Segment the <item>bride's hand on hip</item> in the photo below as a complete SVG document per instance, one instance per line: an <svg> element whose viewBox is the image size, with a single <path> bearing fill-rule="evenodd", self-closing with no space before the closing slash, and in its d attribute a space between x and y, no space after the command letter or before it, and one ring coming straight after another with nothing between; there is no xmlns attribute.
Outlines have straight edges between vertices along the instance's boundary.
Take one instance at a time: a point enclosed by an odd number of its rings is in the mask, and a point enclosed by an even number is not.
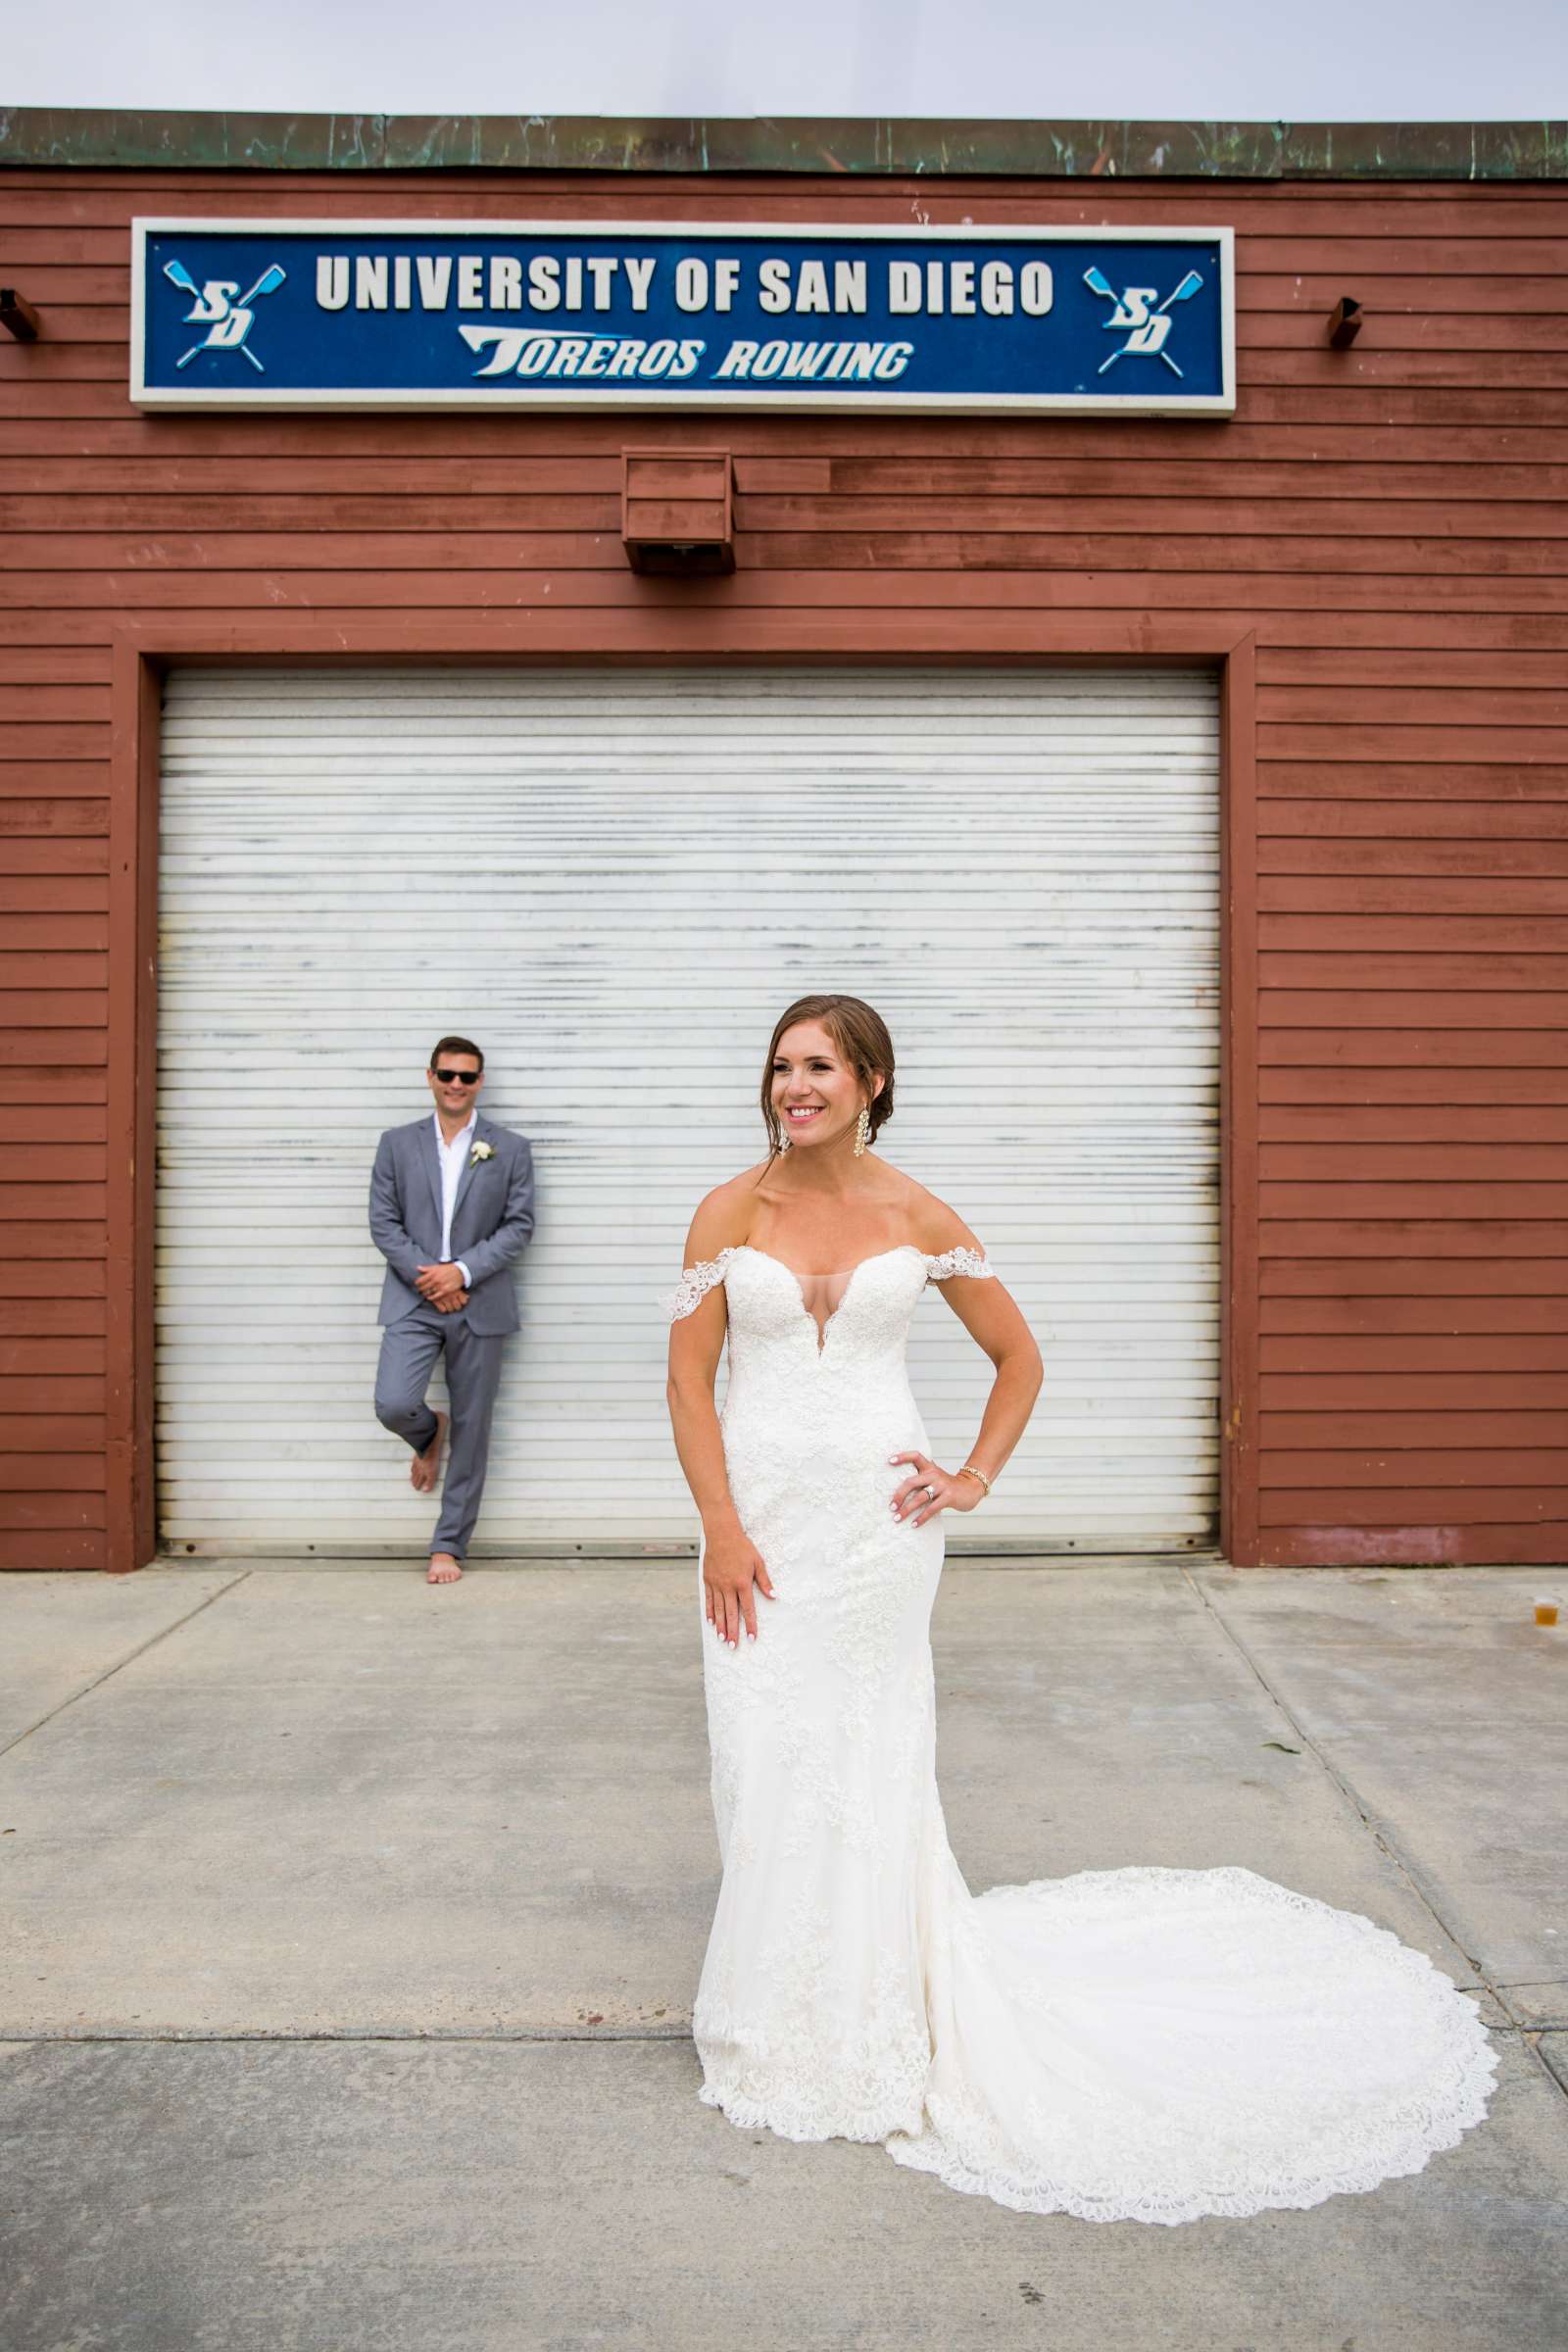
<svg viewBox="0 0 1568 2352"><path fill-rule="evenodd" d="M947 1473L929 1457L915 1451L890 1456L891 1465L913 1464L915 1473L901 1486L892 1499L892 1513L900 1523L909 1520L918 1527L947 1507L965 1512L974 1508L982 1494L977 1481Z"/></svg>
<svg viewBox="0 0 1568 2352"><path fill-rule="evenodd" d="M759 1590L771 1599L775 1594L762 1557L738 1526L706 1540L704 1549L705 1613L729 1645L737 1646L743 1626L749 1640L757 1639L755 1593Z"/></svg>

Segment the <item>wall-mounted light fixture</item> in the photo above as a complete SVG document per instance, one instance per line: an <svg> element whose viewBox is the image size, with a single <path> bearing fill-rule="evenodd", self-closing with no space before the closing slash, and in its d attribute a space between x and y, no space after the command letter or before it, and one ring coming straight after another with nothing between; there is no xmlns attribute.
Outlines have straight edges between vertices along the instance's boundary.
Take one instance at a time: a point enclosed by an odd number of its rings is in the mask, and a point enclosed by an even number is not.
<svg viewBox="0 0 1568 2352"><path fill-rule="evenodd" d="M623 450L622 535L628 561L634 572L671 576L710 576L731 572L735 567L733 520L733 469L729 451L667 448Z"/></svg>
<svg viewBox="0 0 1568 2352"><path fill-rule="evenodd" d="M37 339L40 331L40 318L36 308L14 288L0 286L0 323L12 336L21 341L29 342Z"/></svg>
<svg viewBox="0 0 1568 2352"><path fill-rule="evenodd" d="M1343 296L1330 317L1327 333L1328 343L1335 349L1347 349L1358 334L1363 322L1360 303L1354 298Z"/></svg>

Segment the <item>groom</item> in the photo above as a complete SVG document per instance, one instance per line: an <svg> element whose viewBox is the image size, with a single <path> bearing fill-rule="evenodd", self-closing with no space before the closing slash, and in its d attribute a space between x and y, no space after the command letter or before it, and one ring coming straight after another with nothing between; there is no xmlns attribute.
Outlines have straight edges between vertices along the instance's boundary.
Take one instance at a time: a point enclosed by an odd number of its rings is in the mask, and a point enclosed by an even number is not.
<svg viewBox="0 0 1568 2352"><path fill-rule="evenodd" d="M382 1133L375 1157L369 1193L369 1233L387 1262L378 1320L384 1328L375 1390L375 1410L382 1425L405 1439L413 1450L412 1483L421 1494L435 1489L449 1417L428 1407L424 1396L437 1356L444 1348L451 1412L451 1452L426 1581L434 1585L456 1582L479 1513L504 1338L519 1324L510 1266L534 1232L534 1184L529 1141L477 1115L477 1099L483 1084L483 1054L470 1040L447 1035L432 1053L426 1077L434 1102L433 1115Z"/></svg>

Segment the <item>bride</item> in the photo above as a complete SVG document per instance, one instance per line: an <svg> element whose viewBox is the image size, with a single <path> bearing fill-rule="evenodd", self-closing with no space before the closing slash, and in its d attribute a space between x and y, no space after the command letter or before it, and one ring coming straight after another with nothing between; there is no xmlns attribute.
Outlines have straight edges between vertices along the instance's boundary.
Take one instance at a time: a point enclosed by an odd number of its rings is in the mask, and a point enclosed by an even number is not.
<svg viewBox="0 0 1568 2352"><path fill-rule="evenodd" d="M693 2014L707 2103L794 2139L877 2139L897 2161L1019 2210L1164 2224L1309 2205L1418 2170L1484 2116L1496 2062L1476 2007L1426 1957L1372 1923L1236 1867L1102 1869L971 1896L949 1849L937 1788L929 1618L943 1561L942 1513L980 1509L1025 1428L1042 1380L1039 1352L1020 1312L956 1213L868 1149L894 1111L894 1047L878 1014L853 996L808 995L779 1019L761 1078L768 1157L708 1195L696 1212L672 1314L668 1399L680 1461L701 1514L706 1690L723 1880ZM971 1454L953 1471L933 1461L904 1363L908 1324L931 1283L997 1368ZM721 1416L713 1384L727 1340L730 1377Z"/></svg>

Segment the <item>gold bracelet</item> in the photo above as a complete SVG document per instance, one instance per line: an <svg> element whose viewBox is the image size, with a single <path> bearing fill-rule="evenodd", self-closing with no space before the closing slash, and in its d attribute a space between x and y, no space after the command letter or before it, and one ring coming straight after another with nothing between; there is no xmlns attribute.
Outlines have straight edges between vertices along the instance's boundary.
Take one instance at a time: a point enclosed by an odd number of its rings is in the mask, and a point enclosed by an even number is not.
<svg viewBox="0 0 1568 2352"><path fill-rule="evenodd" d="M956 1475L971 1475L980 1481L988 1498L992 1491L992 1480L973 1463L965 1463Z"/></svg>

